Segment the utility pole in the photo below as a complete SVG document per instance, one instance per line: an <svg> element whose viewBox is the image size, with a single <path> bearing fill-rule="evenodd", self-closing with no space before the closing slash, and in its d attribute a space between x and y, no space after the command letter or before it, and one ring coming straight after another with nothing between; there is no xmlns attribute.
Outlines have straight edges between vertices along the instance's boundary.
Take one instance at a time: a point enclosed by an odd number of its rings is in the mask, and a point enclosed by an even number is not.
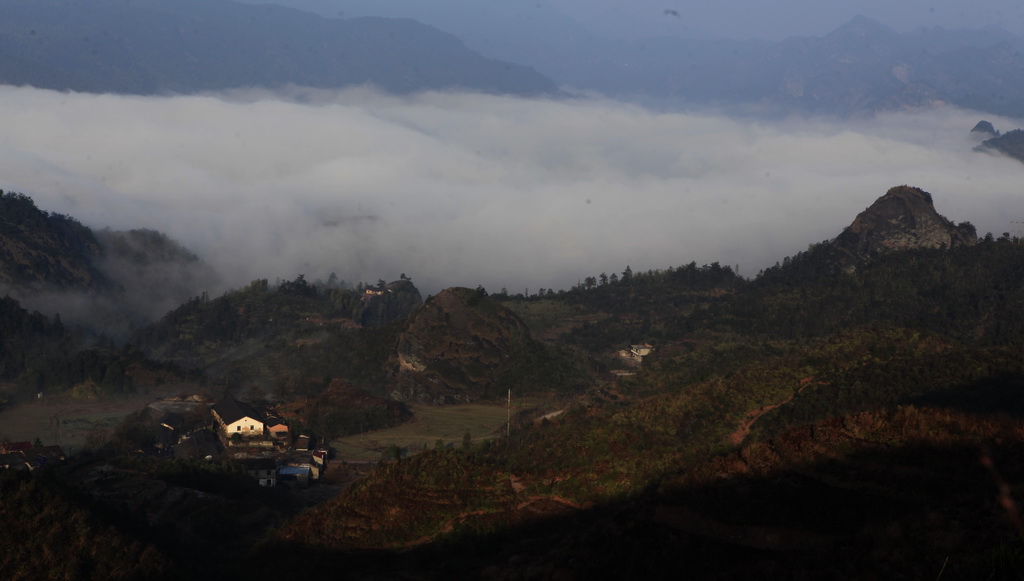
<svg viewBox="0 0 1024 581"><path fill-rule="evenodd" d="M506 437L509 438L510 436L510 430L511 408L511 390L509 387L508 391L507 408L507 430Z"/></svg>

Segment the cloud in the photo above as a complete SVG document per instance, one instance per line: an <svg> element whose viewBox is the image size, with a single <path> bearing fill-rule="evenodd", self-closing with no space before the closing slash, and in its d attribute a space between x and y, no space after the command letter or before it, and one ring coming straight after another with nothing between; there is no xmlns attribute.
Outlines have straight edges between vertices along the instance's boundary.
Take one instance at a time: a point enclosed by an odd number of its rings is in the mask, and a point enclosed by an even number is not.
<svg viewBox="0 0 1024 581"><path fill-rule="evenodd" d="M854 122L802 119L766 122L709 115L657 112L608 100L533 100L460 93L429 93L400 99L364 89L341 91L239 91L207 96L144 97L63 93L0 86L0 187L31 195L42 209L70 214L93 228L150 228L167 233L215 267L228 286L239 287L256 278L326 278L332 272L347 281L393 280L404 271L428 294L455 285L510 289L567 288L583 277L608 272L664 268L693 261L737 265L746 276L837 233L892 185L911 184L932 192L940 213L955 221L971 220L981 233L1007 231L1010 219L1022 219L1017 192L1023 165L1007 158L973 152L969 130L982 116L951 108ZM987 116L1000 130L1016 128L1013 121Z"/></svg>

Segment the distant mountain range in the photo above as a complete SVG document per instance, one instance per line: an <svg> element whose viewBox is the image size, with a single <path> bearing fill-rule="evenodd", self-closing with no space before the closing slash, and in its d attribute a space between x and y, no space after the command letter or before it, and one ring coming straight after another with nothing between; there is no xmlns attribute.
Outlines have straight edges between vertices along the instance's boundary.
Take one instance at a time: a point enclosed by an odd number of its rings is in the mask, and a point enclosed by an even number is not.
<svg viewBox="0 0 1024 581"><path fill-rule="evenodd" d="M447 0L428 3L405 0L366 2L359 0L289 2L321 15L270 4L241 4L224 0L141 0L130 2L103 0L82 4L43 0L0 0L0 83L64 90L147 94L192 92L242 87L275 87L289 84L331 88L370 84L392 93L453 89L520 95L556 94L557 85L672 107L709 107L758 115L819 114L847 116L951 104L1002 115L1024 116L1024 39L999 29L973 30L920 29L902 35L867 17L857 17L825 36L787 39L781 42L694 39L670 36L631 41L610 39L590 31L543 1L524 5Z"/></svg>
<svg viewBox="0 0 1024 581"><path fill-rule="evenodd" d="M490 93L529 95L555 92L555 83L527 67L488 59L466 48L458 38L412 20L371 18L352 20L330 19L278 6L254 6L219 0L100 0L82 3L47 0L0 0L0 83L61 90L143 94L184 93L242 87L275 87L289 84L328 88L370 84L394 93L459 88Z"/></svg>
<svg viewBox="0 0 1024 581"><path fill-rule="evenodd" d="M1024 115L1024 39L1000 29L969 30L919 29L902 35L867 17L857 17L825 36L792 38L780 42L716 40L666 36L637 40L617 40L593 32L544 1L521 4L445 0L422 2L415 0L279 0L283 3L334 17L384 16L412 18L455 34L471 48L487 56L530 66L560 83L578 89L599 91L612 96L681 105L724 107L769 114L805 113L851 115L878 111L929 107L943 103L1012 116Z"/></svg>
<svg viewBox="0 0 1024 581"><path fill-rule="evenodd" d="M693 40L671 37L628 42L605 42L582 60L554 58L531 64L560 82L617 96L779 115L803 113L849 116L884 111L919 109L948 104L1009 116L1024 116L1024 40L1001 30L921 30L901 35L871 19L858 17L823 37L792 38L779 42Z"/></svg>

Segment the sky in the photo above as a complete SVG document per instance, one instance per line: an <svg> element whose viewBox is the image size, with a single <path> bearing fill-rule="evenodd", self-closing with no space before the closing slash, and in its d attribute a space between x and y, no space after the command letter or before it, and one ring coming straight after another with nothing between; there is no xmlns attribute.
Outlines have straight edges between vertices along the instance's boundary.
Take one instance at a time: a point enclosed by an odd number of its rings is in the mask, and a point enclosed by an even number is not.
<svg viewBox="0 0 1024 581"><path fill-rule="evenodd" d="M972 28L999 26L1018 35L1024 35L1024 3L1013 0L863 0L857 2L824 0L546 0L552 5L585 24L610 32L617 27L631 36L637 36L641 29L639 22L648 23L651 30L662 31L667 29L664 21L668 21L692 34L737 39L759 38L767 40L780 40L790 36L823 36L858 15L868 16L900 32L910 31L919 27ZM680 17L665 14L666 10L676 11ZM617 23L608 16L618 14Z"/></svg>
<svg viewBox="0 0 1024 581"><path fill-rule="evenodd" d="M915 114L883 114L872 120L840 123L825 120L743 121L708 115L656 112L602 99L558 101L445 92L394 98L365 89L231 92L204 96L148 97L63 93L0 86L0 188L32 195L40 209L70 214L92 228L153 228L169 234L220 271L227 287L237 288L257 279L327 278L331 272L351 283L410 276L425 295L453 285L535 292L539 288L567 288L588 275L664 268L692 262L736 265L748 277L811 244L833 237L890 187L907 183L933 193L938 212L955 221L972 221L980 232L1004 233L1019 216L1020 162L974 151L969 131L980 115L948 108ZM1015 129L1014 122L987 115L999 130Z"/></svg>

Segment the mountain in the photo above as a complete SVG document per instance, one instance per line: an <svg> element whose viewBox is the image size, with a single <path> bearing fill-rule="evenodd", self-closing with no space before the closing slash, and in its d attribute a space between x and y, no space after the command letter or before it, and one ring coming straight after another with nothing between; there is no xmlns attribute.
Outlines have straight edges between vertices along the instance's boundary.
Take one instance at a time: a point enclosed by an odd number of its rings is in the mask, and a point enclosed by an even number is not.
<svg viewBox="0 0 1024 581"><path fill-rule="evenodd" d="M984 150L999 152L1013 158L1024 162L1024 130L1016 129L1007 132L1001 135L997 135L984 141L977 149Z"/></svg>
<svg viewBox="0 0 1024 581"><path fill-rule="evenodd" d="M972 128L971 133L983 136L985 138L998 136L999 132L994 127L991 122L985 120L981 120Z"/></svg>
<svg viewBox="0 0 1024 581"><path fill-rule="evenodd" d="M367 18L347 21L326 18L277 6L252 6L221 0L139 0L131 2L100 0L86 4L47 0L0 0L0 56L1 83L64 90L145 94L182 93L242 87L278 87L290 84L328 88L368 84L396 93L458 88L493 93L528 95L552 93L556 88L551 81L527 67L487 59L465 47L456 37L407 19Z"/></svg>
<svg viewBox="0 0 1024 581"><path fill-rule="evenodd" d="M677 34L679 22L672 22L675 33L656 37L622 39L593 31L544 2L517 4L446 0L442 2L342 0L293 0L288 4L330 15L413 18L456 35L471 48L486 56L530 66L562 85L576 89L598 91L614 97L677 107L710 107L772 115L800 114L861 115L881 111L929 108L948 103L1003 115L1024 116L1024 39L997 28L974 30L923 28L902 34L862 15L820 37L794 37L781 41L711 40ZM659 12L648 16L664 20L667 15Z"/></svg>
<svg viewBox="0 0 1024 581"><path fill-rule="evenodd" d="M368 17L380 17L392 19L411 19L455 35L471 49L491 58L528 65L540 70L553 59L570 57L581 60L593 48L594 34L544 0L525 3L509 2L481 2L473 0L434 0L427 2L412 0L288 0L280 3L326 16L353 19ZM265 0L247 0L267 4Z"/></svg>
<svg viewBox="0 0 1024 581"><path fill-rule="evenodd" d="M856 217L852 224L833 240L831 245L857 262L862 261L877 253L920 248L949 248L977 244L977 234L975 228L967 222L956 225L936 212L931 195L917 187L898 186L892 188Z"/></svg>
<svg viewBox="0 0 1024 581"><path fill-rule="evenodd" d="M394 93L454 89L521 95L557 94L559 86L670 107L709 107L759 115L818 114L848 116L884 111L925 109L949 104L1007 116L1024 116L1024 39L999 29L971 30L920 29L900 34L862 15L821 37L795 37L780 41L709 40L675 35L627 40L598 35L543 1L524 4L447 0L439 2L345 0L338 2L312 0L289 3L321 15L265 3L241 4L220 0L140 0L129 2L98 0L87 5L49 0L0 0L5 17L0 27L0 82L65 90L151 94L191 92L241 87L278 87L289 84L329 88L369 84Z"/></svg>

